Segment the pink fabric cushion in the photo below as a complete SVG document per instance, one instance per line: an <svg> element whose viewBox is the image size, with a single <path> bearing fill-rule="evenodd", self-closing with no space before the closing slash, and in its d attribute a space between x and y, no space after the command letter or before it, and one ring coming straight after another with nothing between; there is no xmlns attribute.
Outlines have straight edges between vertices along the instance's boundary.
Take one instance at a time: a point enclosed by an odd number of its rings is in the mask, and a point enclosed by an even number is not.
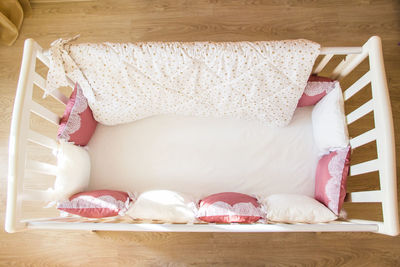
<svg viewBox="0 0 400 267"><path fill-rule="evenodd" d="M203 221L213 223L252 223L257 221L263 217L260 209L260 205L257 200L257 199L248 195L234 192L227 192L223 193L214 194L202 199L199 203L198 218Z"/></svg>
<svg viewBox="0 0 400 267"><path fill-rule="evenodd" d="M346 194L346 184L350 163L350 147L337 150L325 155L319 160L316 171L315 190L315 199L319 201L332 210L337 215L338 215L342 207Z"/></svg>
<svg viewBox="0 0 400 267"><path fill-rule="evenodd" d="M299 100L297 108L298 107L308 106L315 105L320 100L335 87L335 83L338 82L329 78L312 75L313 76L310 76L304 91L300 99Z"/></svg>
<svg viewBox="0 0 400 267"><path fill-rule="evenodd" d="M98 190L94 191L90 191L78 193L70 197L68 201L64 201L58 204L58 209L66 212L84 217L92 218L113 217L111 216L123 215L127 210L131 201L131 199L127 193L119 191L109 190Z"/></svg>
<svg viewBox="0 0 400 267"><path fill-rule="evenodd" d="M60 121L60 125L58 129L58 138L63 139L69 142L73 142L77 145L83 146L87 145L95 130L97 125L97 121L93 117L92 111L88 105L87 100L84 95L79 85L75 83L75 88L71 95L64 112L63 116Z"/></svg>

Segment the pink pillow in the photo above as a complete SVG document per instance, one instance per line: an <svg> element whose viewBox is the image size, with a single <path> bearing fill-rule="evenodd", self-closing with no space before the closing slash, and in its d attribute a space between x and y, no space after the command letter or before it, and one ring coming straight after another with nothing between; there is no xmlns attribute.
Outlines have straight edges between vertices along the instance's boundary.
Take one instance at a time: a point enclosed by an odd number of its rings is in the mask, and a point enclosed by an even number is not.
<svg viewBox="0 0 400 267"><path fill-rule="evenodd" d="M263 217L260 209L260 205L257 200L257 199L248 195L234 192L225 192L211 195L199 201L198 219L206 222L215 223L252 223L257 221Z"/></svg>
<svg viewBox="0 0 400 267"><path fill-rule="evenodd" d="M58 204L58 209L66 212L84 217L93 218L97 218L110 217L124 214L128 210L131 199L127 193L119 191L109 190L97 190L95 191L90 191L78 193L70 197L68 201L64 201Z"/></svg>
<svg viewBox="0 0 400 267"><path fill-rule="evenodd" d="M325 155L320 159L316 170L315 191L315 199L319 201L332 210L337 215L338 215L342 207L346 194L346 183L350 165L350 147L337 150Z"/></svg>
<svg viewBox="0 0 400 267"><path fill-rule="evenodd" d="M97 125L97 121L93 117L92 111L88 105L87 100L83 94L82 90L76 82L75 88L71 95L64 112L63 116L60 121L60 125L58 129L58 138L63 139L69 142L73 142L77 145L83 146L87 145L95 130Z"/></svg>
<svg viewBox="0 0 400 267"><path fill-rule="evenodd" d="M334 88L337 81L333 80L329 78L312 75L313 76L310 76L304 91L300 99L299 100L297 107L309 106L314 105L320 100Z"/></svg>

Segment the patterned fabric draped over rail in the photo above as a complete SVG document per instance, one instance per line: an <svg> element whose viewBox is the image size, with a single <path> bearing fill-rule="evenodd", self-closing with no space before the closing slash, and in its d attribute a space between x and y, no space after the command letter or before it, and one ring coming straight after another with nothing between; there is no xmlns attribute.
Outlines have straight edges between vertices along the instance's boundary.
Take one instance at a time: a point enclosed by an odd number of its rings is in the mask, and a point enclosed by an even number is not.
<svg viewBox="0 0 400 267"><path fill-rule="evenodd" d="M67 77L80 84L96 119L102 124L111 125L130 122L155 115L164 114L174 114L205 117L213 116L252 120L258 120L266 124L281 127L290 123L294 111L303 92L320 48L319 44L306 40L243 42L194 42L190 43L168 42L126 43L72 44L70 40L59 40L54 41L49 51L50 59L50 68L47 81L47 92L67 84Z"/></svg>

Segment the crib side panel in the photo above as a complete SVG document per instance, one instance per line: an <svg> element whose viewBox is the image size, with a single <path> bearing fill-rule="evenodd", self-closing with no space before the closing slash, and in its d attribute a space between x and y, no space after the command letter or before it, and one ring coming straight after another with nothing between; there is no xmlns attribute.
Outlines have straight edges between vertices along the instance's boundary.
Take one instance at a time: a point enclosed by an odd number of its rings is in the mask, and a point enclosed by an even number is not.
<svg viewBox="0 0 400 267"><path fill-rule="evenodd" d="M351 137L350 142L352 149L356 149L376 140L377 158L370 160L354 164L350 168L350 175L353 176L361 175L377 171L379 175L380 190L349 192L345 201L350 202L364 203L366 206L373 202L382 204L383 223L376 222L379 226L378 232L390 235L399 235L399 221L398 214L396 165L394 135L393 121L384 67L383 61L381 41L379 37L375 36L370 38L358 53L348 53L344 59L333 69L329 76L334 79L342 80L361 64L368 57L369 69L357 80L344 91L344 100L347 101L365 88L370 84L371 86L372 98L368 101L358 107L346 116L347 124L350 125L372 113L375 127L364 132L356 136ZM315 68L314 73L317 74L328 64L331 57L329 53L325 53L326 55ZM372 223L373 221L351 220L349 221L360 223ZM338 51L334 51L336 56Z"/></svg>
<svg viewBox="0 0 400 267"><path fill-rule="evenodd" d="M25 167L26 142L26 137L29 125L29 107L32 96L33 85L32 78L32 73L34 72L36 55L35 54L34 41L31 39L27 39L25 43L21 68L13 111L9 143L9 156L8 177L7 200L6 215L5 230L8 232L14 232L25 228L24 224L20 223L21 211L21 199L17 196L21 195L23 184L22 177L24 177Z"/></svg>
<svg viewBox="0 0 400 267"><path fill-rule="evenodd" d="M350 99L367 85L371 83L372 93L372 100L361 106L347 116L348 125L373 112L376 127L350 139L353 148L357 148L376 140L378 158L352 165L350 171L352 175L378 171L380 180L380 190L353 192L348 193L347 201L354 202L369 203L373 202L382 203L383 217L383 222L354 220L349 225L320 227L316 225L305 226L281 227L270 226L264 229L245 229L252 232L273 231L377 231L384 234L397 235L399 231L397 199L396 170L393 123L383 63L381 46L379 37L373 37L362 47L349 48L347 47L323 48L320 53L327 56L315 67L314 74L318 73L324 69L334 55L346 55L345 59L336 66L331 74L333 78L343 79L365 59L369 56L370 69L343 93L345 100ZM13 232L29 228L98 230L114 230L123 229L133 231L161 231L157 225L142 227L125 225L121 227L117 225L89 224L45 224L35 223L31 220L22 221L21 206L23 201L38 200L46 200L45 190L29 190L22 188L26 171L55 175L55 166L27 158L27 143L32 142L53 150L58 146L56 141L29 128L29 120L31 112L52 123L58 125L59 116L32 100L33 85L45 90L45 80L35 72L35 62L37 58L49 67L49 63L40 46L29 38L25 44L21 72L19 79L12 120L10 139L8 186L6 220L6 231ZM50 95L61 103L66 104L68 99L59 91L55 91ZM178 231L198 231L188 225ZM217 231L212 227L202 227L202 231ZM241 231L233 226L225 231ZM166 226L165 231L175 231Z"/></svg>
<svg viewBox="0 0 400 267"><path fill-rule="evenodd" d="M51 150L57 148L57 144L56 140L43 135L31 129L31 114L35 114L42 119L50 122L58 126L60 116L33 100L34 85L45 90L45 79L36 72L36 67L37 59L46 66L50 66L47 58L43 53L42 49L33 39L27 39L25 42L21 67L14 105L11 126L9 144L9 160L8 177L7 200L5 227L6 232L14 232L26 229L26 223L20 221L24 219L23 212L23 201L37 200L37 195L39 191L45 197L45 188L38 190L30 190L26 183L26 177L33 173L55 176L56 166L48 163L34 160L28 157L28 143L33 143L49 149L45 153L52 154ZM50 95L65 106L69 98L57 90Z"/></svg>

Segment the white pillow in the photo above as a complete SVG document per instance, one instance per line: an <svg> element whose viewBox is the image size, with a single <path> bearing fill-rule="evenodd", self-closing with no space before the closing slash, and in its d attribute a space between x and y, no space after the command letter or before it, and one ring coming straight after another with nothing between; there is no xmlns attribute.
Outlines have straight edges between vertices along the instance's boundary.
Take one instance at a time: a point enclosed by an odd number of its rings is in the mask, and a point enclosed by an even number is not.
<svg viewBox="0 0 400 267"><path fill-rule="evenodd" d="M316 200L310 197L304 195L288 194L275 194L266 198L263 202L266 212L268 220L276 222L293 223L319 223L332 221L337 219L336 215L322 204Z"/></svg>
<svg viewBox="0 0 400 267"><path fill-rule="evenodd" d="M53 188L49 188L48 192L50 193L50 199L54 201L60 201L65 200L74 194L84 191L89 184L91 163L89 153L83 148L61 140L57 152L57 173L55 182Z"/></svg>
<svg viewBox="0 0 400 267"><path fill-rule="evenodd" d="M183 223L195 221L196 204L188 197L173 191L165 190L154 190L142 193L128 211L127 214L134 219L155 220L159 220L167 222Z"/></svg>
<svg viewBox="0 0 400 267"><path fill-rule="evenodd" d="M347 125L344 110L344 102L342 92L338 81L337 83L336 81L335 88L318 102L313 109L312 114L313 133L315 142L320 154L327 154L330 150L334 150L347 147L349 143L349 139Z"/></svg>

